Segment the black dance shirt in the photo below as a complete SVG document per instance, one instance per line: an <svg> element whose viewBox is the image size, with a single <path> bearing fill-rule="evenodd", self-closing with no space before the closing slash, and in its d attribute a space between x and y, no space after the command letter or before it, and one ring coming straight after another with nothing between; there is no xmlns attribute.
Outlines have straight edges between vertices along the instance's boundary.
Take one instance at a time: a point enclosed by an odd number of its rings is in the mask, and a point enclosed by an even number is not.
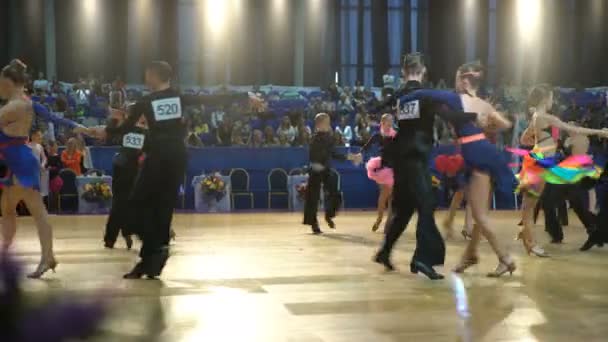
<svg viewBox="0 0 608 342"><path fill-rule="evenodd" d="M312 137L310 144L309 151L310 164L314 169L314 165L319 165L326 169L331 168L331 159L340 160L345 160L347 159L345 155L335 151L335 141L333 135L329 132L315 132Z"/></svg>
<svg viewBox="0 0 608 342"><path fill-rule="evenodd" d="M182 95L174 89L171 88L154 92L145 96L129 108L130 114L122 125L115 127L106 127L107 134L112 134L123 135L127 134L133 130L141 116L145 116L149 128L147 137L146 148L147 152L154 152L164 150L168 146L183 145L187 132L183 111L185 106L198 105L208 105L206 106L222 105L234 101L247 98L248 94L226 95Z"/></svg>

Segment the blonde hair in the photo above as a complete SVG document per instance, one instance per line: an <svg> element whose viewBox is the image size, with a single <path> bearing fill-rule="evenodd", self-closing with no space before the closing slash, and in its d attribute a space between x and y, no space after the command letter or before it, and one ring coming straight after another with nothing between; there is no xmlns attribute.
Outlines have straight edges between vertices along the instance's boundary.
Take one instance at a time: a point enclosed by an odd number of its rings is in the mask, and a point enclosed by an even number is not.
<svg viewBox="0 0 608 342"><path fill-rule="evenodd" d="M388 113L386 113L381 116L381 122L384 122L389 119L392 119L392 114Z"/></svg>
<svg viewBox="0 0 608 342"><path fill-rule="evenodd" d="M315 126L317 126L321 123L325 121L330 119L329 115L326 113L319 113L315 116L314 120Z"/></svg>

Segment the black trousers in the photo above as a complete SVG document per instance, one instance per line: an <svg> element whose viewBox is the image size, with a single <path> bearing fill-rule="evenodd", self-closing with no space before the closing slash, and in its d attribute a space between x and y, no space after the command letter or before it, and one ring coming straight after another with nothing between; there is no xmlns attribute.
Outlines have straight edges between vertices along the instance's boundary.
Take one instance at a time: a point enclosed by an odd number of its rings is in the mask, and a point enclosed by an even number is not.
<svg viewBox="0 0 608 342"><path fill-rule="evenodd" d="M418 212L418 218L416 236L417 245L413 257L413 261L418 261L430 266L443 265L445 258L445 244L435 222L434 213L436 203L427 161L422 159L407 159L399 161L395 166L395 182L392 201L392 211L382 248L379 253L389 256L395 244L406 228L414 212Z"/></svg>
<svg viewBox="0 0 608 342"><path fill-rule="evenodd" d="M105 231L104 241L111 244L115 243L120 232L125 237L130 236L133 232L133 225L137 223L133 221L133 210L131 206L130 197L138 171L137 161L128 165L121 166L117 165L113 165L113 170L112 187L113 193L112 204Z"/></svg>
<svg viewBox="0 0 608 342"><path fill-rule="evenodd" d="M597 237L599 242L608 243L608 195L605 195L600 202L599 212L597 218ZM606 189L605 184L604 186L597 189Z"/></svg>
<svg viewBox="0 0 608 342"><path fill-rule="evenodd" d="M562 226L568 226L568 210L565 199L563 199L558 203L557 208L557 214ZM534 223L536 224L539 214L541 208L542 208L544 192L543 190L543 194L537 203L534 210Z"/></svg>
<svg viewBox="0 0 608 342"><path fill-rule="evenodd" d="M304 217L303 224L313 226L318 226L317 214L321 192L321 186L322 184L325 194L325 217L330 219L336 216L342 200L338 190L337 177L328 169L318 172L312 171L309 172L308 186L305 196Z"/></svg>
<svg viewBox="0 0 608 342"><path fill-rule="evenodd" d="M134 220L137 224L137 233L142 240L142 247L140 253L143 263L148 259L165 252L169 245L171 225L174 210L176 206L179 189L184 177L187 158L186 150L183 143L167 143L162 147L147 153L141 169L136 179L131 198L135 212Z"/></svg>
<svg viewBox="0 0 608 342"><path fill-rule="evenodd" d="M585 200L584 198L587 194L587 190L581 186L577 184L558 185L554 184L546 184L543 194L543 208L545 215L545 226L546 230L551 236L553 240L560 241L564 239L562 225L558 216L558 207L567 199L575 212L587 230L589 232L595 229L595 218L585 205Z"/></svg>

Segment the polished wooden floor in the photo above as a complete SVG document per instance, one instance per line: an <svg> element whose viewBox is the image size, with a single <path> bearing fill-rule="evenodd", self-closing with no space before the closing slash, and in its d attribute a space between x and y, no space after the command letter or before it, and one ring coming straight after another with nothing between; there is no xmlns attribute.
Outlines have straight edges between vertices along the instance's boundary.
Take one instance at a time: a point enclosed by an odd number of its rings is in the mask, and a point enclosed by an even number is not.
<svg viewBox="0 0 608 342"><path fill-rule="evenodd" d="M214 215L177 215L173 223L178 236L162 281L129 281L121 279L121 275L130 269L136 259L136 251L125 251L121 240L114 251L103 249L100 242L105 216L73 216L53 217L56 253L60 263L57 273L48 275L44 281L27 280L26 291L35 296L59 295L93 297L102 289L111 300L112 310L98 341L281 341L370 342L393 341L608 341L608 247L584 253L576 251L585 237L579 222L573 216L563 245L546 247L554 255L550 260L524 256L523 248L512 239L517 230L518 215L513 212L497 212L493 214L495 228L514 254L519 268L511 278L487 279L484 274L494 268L497 261L486 242L481 247L482 262L463 277L468 292L471 318L465 325L459 320L450 281L433 282L407 272L414 245L414 226L410 225L394 256L400 272L388 274L370 260L383 235L369 231L374 215L370 212L345 212L337 219L338 229L321 236L312 236L300 223L301 215L281 213ZM32 269L38 260L38 243L31 220L25 217L21 222L14 251ZM465 243L459 238L448 242L445 272L457 262ZM539 225L536 232L545 242L547 238ZM438 211L438 223L444 214Z"/></svg>

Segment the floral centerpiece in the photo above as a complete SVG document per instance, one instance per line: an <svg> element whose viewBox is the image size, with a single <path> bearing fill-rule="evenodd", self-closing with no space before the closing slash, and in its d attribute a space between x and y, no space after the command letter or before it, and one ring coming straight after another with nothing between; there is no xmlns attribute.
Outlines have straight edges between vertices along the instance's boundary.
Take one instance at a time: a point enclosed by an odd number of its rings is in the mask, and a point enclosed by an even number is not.
<svg viewBox="0 0 608 342"><path fill-rule="evenodd" d="M303 201L305 200L306 193L307 191L308 185L307 181L304 181L296 185L297 196L298 200Z"/></svg>
<svg viewBox="0 0 608 342"><path fill-rule="evenodd" d="M84 191L82 197L86 202L96 203L109 201L112 197L112 193L110 185L104 182L92 182L94 183L84 184Z"/></svg>
<svg viewBox="0 0 608 342"><path fill-rule="evenodd" d="M208 201L214 200L218 202L222 200L226 194L226 185L225 183L219 174L214 174L205 177L201 182L201 190L205 199Z"/></svg>

